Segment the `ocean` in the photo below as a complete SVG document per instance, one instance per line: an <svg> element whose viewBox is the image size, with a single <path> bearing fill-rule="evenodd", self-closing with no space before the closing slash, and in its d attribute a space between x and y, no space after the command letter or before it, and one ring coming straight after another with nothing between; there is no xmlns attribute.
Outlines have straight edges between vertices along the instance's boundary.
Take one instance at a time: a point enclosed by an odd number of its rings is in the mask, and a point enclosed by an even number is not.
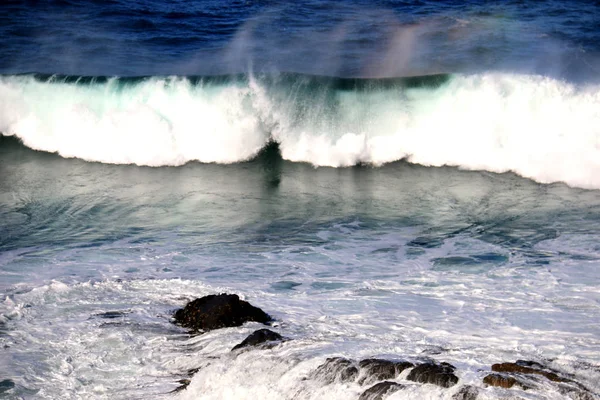
<svg viewBox="0 0 600 400"><path fill-rule="evenodd" d="M372 399L594 399L600 397L600 3L596 1L324 1L4 0L0 7L0 399L366 399L362 380L322 379L314 372L330 358L343 357L353 363L366 359L452 364L459 383L449 388L409 380L407 371L390 379L402 389ZM290 339L276 345L239 352L230 350L262 325L256 322L197 334L173 323L174 312L196 297L232 292L275 318L268 328ZM558 382L541 375L509 375L527 384L504 388L485 383L493 364L523 360L563 377Z"/></svg>

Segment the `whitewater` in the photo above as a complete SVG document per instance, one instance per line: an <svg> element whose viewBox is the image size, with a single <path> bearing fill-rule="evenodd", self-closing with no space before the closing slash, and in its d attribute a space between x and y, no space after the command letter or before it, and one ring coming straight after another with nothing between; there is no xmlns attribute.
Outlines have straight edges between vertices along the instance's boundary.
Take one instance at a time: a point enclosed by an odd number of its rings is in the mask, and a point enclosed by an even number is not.
<svg viewBox="0 0 600 400"><path fill-rule="evenodd" d="M363 163L377 166L402 159L425 166L454 166L469 170L483 170L499 173L510 171L542 183L563 182L575 187L600 189L600 85L577 85L544 76L498 73L441 75L401 79L340 79L291 74L205 78L168 77L120 78L0 76L0 133L17 137L30 148L96 162L150 166L179 166L191 161L207 163L233 163L251 159L270 142L278 142L283 159L320 166L346 167Z"/></svg>

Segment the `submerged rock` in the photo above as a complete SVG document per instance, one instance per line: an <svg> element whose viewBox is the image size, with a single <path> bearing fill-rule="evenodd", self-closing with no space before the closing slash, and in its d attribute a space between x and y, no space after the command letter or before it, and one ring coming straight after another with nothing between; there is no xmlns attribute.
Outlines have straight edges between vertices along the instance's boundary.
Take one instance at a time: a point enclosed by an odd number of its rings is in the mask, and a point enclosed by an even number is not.
<svg viewBox="0 0 600 400"><path fill-rule="evenodd" d="M359 362L360 371L361 377L358 383L362 385L384 380L396 378L403 371L414 366L411 362L400 362L381 359L364 359Z"/></svg>
<svg viewBox="0 0 600 400"><path fill-rule="evenodd" d="M594 396L591 392L586 389L583 389L565 385L558 385L558 391L567 398L574 400L596 400L599 398Z"/></svg>
<svg viewBox="0 0 600 400"><path fill-rule="evenodd" d="M477 400L479 393L480 389L474 386L467 385L462 387L452 396L452 400Z"/></svg>
<svg viewBox="0 0 600 400"><path fill-rule="evenodd" d="M329 358L315 370L312 376L328 384L335 382L349 382L353 381L357 378L359 371L354 362L355 361L340 357L332 357L334 358Z"/></svg>
<svg viewBox="0 0 600 400"><path fill-rule="evenodd" d="M232 351L238 349L252 346L256 346L270 342L284 341L284 339L281 335L266 328L257 330L252 333L245 339L240 343L234 347L233 347Z"/></svg>
<svg viewBox="0 0 600 400"><path fill-rule="evenodd" d="M405 386L397 383L388 381L384 381L376 384L371 387L364 392L360 395L359 400L382 400L389 395L395 392L404 388Z"/></svg>
<svg viewBox="0 0 600 400"><path fill-rule="evenodd" d="M593 399L594 395L583 385L571 379L560 375L560 373L537 362L531 361L518 360L514 363L510 362L495 364L491 367L492 371L497 373L487 375L484 379L484 383L491 386L510 388L516 385L523 389L530 389L537 386L541 379L546 379L555 385L556 389L567 398L579 400L584 400ZM527 383L522 380L525 379Z"/></svg>
<svg viewBox="0 0 600 400"><path fill-rule="evenodd" d="M182 309L177 310L174 315L175 322L180 325L191 329L195 331L206 331L220 328L240 326L246 322L251 321L266 323L273 319L261 309L253 306L249 303L240 299L236 294L219 294L206 296L194 300L190 302Z"/></svg>
<svg viewBox="0 0 600 400"><path fill-rule="evenodd" d="M413 368L407 377L407 379L413 381L421 383L428 383L447 388L454 386L459 381L458 376L454 375L455 367L447 363L435 364L437 363L424 363Z"/></svg>

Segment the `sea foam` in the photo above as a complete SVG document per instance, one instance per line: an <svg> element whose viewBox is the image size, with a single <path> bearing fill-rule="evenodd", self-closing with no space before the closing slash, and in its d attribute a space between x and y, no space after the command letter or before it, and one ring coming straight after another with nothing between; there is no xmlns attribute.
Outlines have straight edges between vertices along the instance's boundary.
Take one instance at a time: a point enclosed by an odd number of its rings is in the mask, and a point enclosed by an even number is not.
<svg viewBox="0 0 600 400"><path fill-rule="evenodd" d="M142 79L114 78L80 82L58 78L40 79L33 76L0 76L0 133L18 136L29 148L97 162L151 166L177 166L192 161L208 163L235 163L253 158L270 140L278 142L284 160L307 162L317 166L342 167L365 163L377 166L402 159L428 166L455 166L465 169L498 172L511 171L542 183L563 182L576 187L600 189L600 86L577 86L548 77L500 73L474 75L455 75L436 85L384 85L374 79L355 87L338 87L332 84L316 84L310 77L297 76L295 80L253 77L215 80L195 80L183 77L151 77Z"/></svg>

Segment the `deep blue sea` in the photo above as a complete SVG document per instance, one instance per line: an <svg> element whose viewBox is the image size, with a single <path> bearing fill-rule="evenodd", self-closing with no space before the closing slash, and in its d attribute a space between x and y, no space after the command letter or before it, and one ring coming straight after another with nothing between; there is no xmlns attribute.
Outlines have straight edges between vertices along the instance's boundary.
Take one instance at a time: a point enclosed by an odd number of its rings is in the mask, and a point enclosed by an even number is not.
<svg viewBox="0 0 600 400"><path fill-rule="evenodd" d="M358 381L328 381L310 378L327 357L447 362L455 366L459 384L449 389L409 381L405 372L393 380L405 386L385 399L458 399L460 388L475 387L480 399L589 399L541 377L528 383L529 389L488 387L483 381L493 363L527 360L540 363L585 387L591 399L600 397L600 1L329 1L3 0L0 5L0 399L357 399L367 388ZM172 313L195 297L232 292L275 317L272 329L291 339L272 348L234 353L230 349L262 325L254 323L192 335L172 322ZM190 379L186 389L174 392L181 379Z"/></svg>

